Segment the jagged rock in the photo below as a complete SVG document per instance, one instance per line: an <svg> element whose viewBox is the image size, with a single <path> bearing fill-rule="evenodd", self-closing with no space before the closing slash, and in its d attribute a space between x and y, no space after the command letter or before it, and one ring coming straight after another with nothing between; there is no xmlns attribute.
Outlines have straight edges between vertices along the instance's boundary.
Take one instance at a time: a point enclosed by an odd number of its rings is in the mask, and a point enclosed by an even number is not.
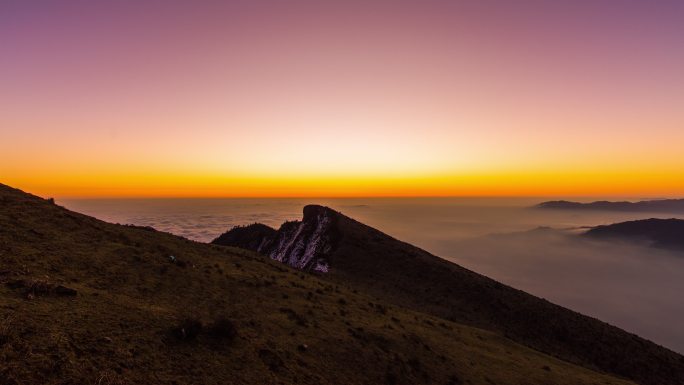
<svg viewBox="0 0 684 385"><path fill-rule="evenodd" d="M263 247L263 242L275 235L276 230L268 226L259 223L255 223L247 226L237 226L212 241L213 244L237 247L256 251Z"/></svg>
<svg viewBox="0 0 684 385"><path fill-rule="evenodd" d="M216 238L212 243L227 246L246 248L263 254L294 267L303 270L322 272L329 272L329 264L326 257L333 249L337 238L334 223L339 213L326 207L314 205L305 206L302 221L285 222L277 231L265 225L257 224L241 227L236 227Z"/></svg>

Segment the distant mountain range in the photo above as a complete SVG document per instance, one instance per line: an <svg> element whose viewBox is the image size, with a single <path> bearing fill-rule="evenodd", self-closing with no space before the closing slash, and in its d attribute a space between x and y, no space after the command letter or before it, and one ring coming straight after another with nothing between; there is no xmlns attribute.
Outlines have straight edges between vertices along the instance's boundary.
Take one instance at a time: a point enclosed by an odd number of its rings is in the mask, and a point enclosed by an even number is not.
<svg viewBox="0 0 684 385"><path fill-rule="evenodd" d="M393 238L327 207L310 205L305 207L302 221L285 222L277 231L260 224L234 228L212 242L218 245L245 247L302 270L316 272L326 279L341 285L350 285L382 301L460 323L493 331L524 345L571 362L646 384L669 384L684 383L684 358L652 343L600 321L577 313L500 283Z"/></svg>
<svg viewBox="0 0 684 385"><path fill-rule="evenodd" d="M618 239L645 243L653 247L677 250L684 250L684 220L676 219L644 219L594 227L585 233L586 236L597 239Z"/></svg>
<svg viewBox="0 0 684 385"><path fill-rule="evenodd" d="M647 200L635 202L623 201L599 201L588 203L584 203L561 200L555 201L549 201L541 203L535 206L536 208L545 209L580 210L594 210L617 211L640 212L657 212L684 213L684 199L663 199L661 200Z"/></svg>

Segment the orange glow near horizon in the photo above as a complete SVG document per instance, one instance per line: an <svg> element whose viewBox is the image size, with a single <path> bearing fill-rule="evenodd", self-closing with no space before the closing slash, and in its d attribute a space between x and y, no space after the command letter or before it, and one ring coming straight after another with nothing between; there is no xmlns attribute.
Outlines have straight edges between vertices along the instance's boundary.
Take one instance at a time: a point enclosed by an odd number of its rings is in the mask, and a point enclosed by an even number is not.
<svg viewBox="0 0 684 385"><path fill-rule="evenodd" d="M257 2L170 1L106 4L76 0L69 5L1 4L0 14L0 182L43 196L66 197L343 197L392 196L586 196L663 197L684 196L684 51L682 47L684 5L673 2L636 3L531 1L444 2L439 1Z"/></svg>
<svg viewBox="0 0 684 385"><path fill-rule="evenodd" d="M684 172L664 172L658 175L647 171L624 174L593 172L560 173L539 171L535 173L515 173L503 174L487 173L402 177L380 176L303 176L232 177L191 174L185 175L174 174L160 175L139 174L111 175L82 175L69 179L54 180L48 177L41 179L41 184L10 184L32 193L46 197L69 198L162 198L181 197L204 198L236 197L323 197L334 198L357 197L475 197L622 197L629 198L642 197L663 198L680 196L675 192L684 190Z"/></svg>

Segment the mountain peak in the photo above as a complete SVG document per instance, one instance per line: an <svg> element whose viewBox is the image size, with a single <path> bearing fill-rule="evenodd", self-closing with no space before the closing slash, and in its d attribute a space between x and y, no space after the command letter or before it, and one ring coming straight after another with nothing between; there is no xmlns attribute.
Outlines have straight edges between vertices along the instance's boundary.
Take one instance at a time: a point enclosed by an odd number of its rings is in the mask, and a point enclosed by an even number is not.
<svg viewBox="0 0 684 385"><path fill-rule="evenodd" d="M244 227L236 227L216 238L212 243L222 245L246 248L266 255L275 260L282 262L299 269L325 273L329 271L329 264L327 260L328 253L333 250L337 238L335 228L336 221L342 214L325 206L315 205L308 205L303 208L303 219L299 221L284 222L277 231L267 226L260 224L255 224Z"/></svg>
<svg viewBox="0 0 684 385"><path fill-rule="evenodd" d="M303 211L303 217L302 221L305 222L312 220L314 220L319 217L323 216L332 217L343 215L339 212L332 209L326 206L311 204L304 206Z"/></svg>

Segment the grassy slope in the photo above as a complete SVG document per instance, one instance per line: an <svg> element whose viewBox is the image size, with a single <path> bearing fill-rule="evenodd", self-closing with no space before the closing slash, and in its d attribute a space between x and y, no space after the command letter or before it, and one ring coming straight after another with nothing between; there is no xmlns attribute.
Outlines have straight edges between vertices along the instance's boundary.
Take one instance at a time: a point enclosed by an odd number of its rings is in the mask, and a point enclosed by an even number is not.
<svg viewBox="0 0 684 385"><path fill-rule="evenodd" d="M492 333L387 305L354 290L322 280L245 251L196 243L171 235L138 228L109 224L67 210L0 184L0 281L7 282L21 278L40 279L78 289L77 297L39 296L30 300L19 290L0 284L0 384L123 384L127 383L228 384L381 384L385 383L410 384L619 384L628 383L542 355ZM239 335L233 342L218 343L202 333L197 340L177 342L168 333L182 318L190 316L209 322L224 314L235 322ZM183 267L171 263L168 258L172 253L189 266ZM304 350L297 349L302 343L309 346Z"/></svg>
<svg viewBox="0 0 684 385"><path fill-rule="evenodd" d="M645 385L684 384L684 357L665 348L608 324L572 311L504 285L432 255L411 245L396 240L378 231L344 216L339 216L337 226L340 236L339 245L329 258L333 268L329 274L330 279L349 283L363 291L377 296L388 302L461 323L498 332L535 349L587 367L629 378Z"/></svg>

